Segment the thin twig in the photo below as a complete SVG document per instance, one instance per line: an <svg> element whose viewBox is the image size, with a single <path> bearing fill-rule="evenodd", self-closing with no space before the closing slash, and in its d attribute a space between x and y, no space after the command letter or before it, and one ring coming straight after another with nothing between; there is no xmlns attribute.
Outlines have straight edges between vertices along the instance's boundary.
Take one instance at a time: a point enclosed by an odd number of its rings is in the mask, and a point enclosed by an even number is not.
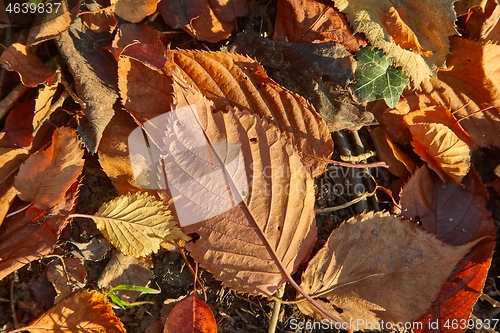
<svg viewBox="0 0 500 333"><path fill-rule="evenodd" d="M268 333L275 333L279 317L279 315L281 307L281 301L274 301L273 309L271 319L269 324ZM281 285L281 287L275 292L275 297L277 300L281 300L283 297L285 291L286 283L286 282Z"/></svg>
<svg viewBox="0 0 500 333"><path fill-rule="evenodd" d="M14 326L17 330L19 327L19 323L17 319L15 305L16 302L15 297L14 290L15 282L16 284L19 280L18 273L19 272L15 271L13 277L14 275L14 278L12 282L10 287L11 309L13 320Z"/></svg>
<svg viewBox="0 0 500 333"><path fill-rule="evenodd" d="M371 192L366 192L364 193L360 196L352 200L341 205L331 207L319 208L316 209L316 214L325 214L344 209L363 200L367 199L366 198L374 195L379 187L380 186L376 186L374 190Z"/></svg>

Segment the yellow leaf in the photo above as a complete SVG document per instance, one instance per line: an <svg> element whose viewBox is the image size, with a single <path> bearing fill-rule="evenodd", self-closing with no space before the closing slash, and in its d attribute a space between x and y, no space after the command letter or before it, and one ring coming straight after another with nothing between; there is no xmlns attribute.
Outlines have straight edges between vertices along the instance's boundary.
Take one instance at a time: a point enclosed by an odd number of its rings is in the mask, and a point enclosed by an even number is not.
<svg viewBox="0 0 500 333"><path fill-rule="evenodd" d="M92 218L101 232L112 244L122 252L127 255L138 257L145 256L158 251L160 244L164 241L174 241L178 239L190 240L177 226L168 208L161 202L146 193L137 193L125 195L116 198L107 203L104 203L95 215L86 215L74 214L73 216L80 216Z"/></svg>

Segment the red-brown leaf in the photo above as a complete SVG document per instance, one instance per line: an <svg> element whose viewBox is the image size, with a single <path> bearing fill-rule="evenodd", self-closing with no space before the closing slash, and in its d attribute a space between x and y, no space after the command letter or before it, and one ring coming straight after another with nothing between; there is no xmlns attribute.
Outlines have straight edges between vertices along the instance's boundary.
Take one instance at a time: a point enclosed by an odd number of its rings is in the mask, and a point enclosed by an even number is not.
<svg viewBox="0 0 500 333"><path fill-rule="evenodd" d="M217 333L217 324L211 310L203 300L193 294L180 302L173 308L168 317L164 327L164 333Z"/></svg>
<svg viewBox="0 0 500 333"><path fill-rule="evenodd" d="M162 0L158 5L158 9L164 20L166 24L175 29L178 29L190 24L191 20L201 15L204 10L208 8L208 0Z"/></svg>
<svg viewBox="0 0 500 333"><path fill-rule="evenodd" d="M17 104L11 111L7 117L4 129L3 129L7 134L14 144L20 147L29 147L33 140L33 127L32 123L34 115L35 105L35 100L30 100Z"/></svg>
<svg viewBox="0 0 500 333"><path fill-rule="evenodd" d="M24 45L19 43L14 43L7 48L2 54L0 58L0 62L7 65L8 70L15 71L20 75L22 83L26 86L31 87L35 87L39 84L44 83L51 85L55 82L57 77L56 70L46 67L37 55L31 51L31 49Z"/></svg>
<svg viewBox="0 0 500 333"><path fill-rule="evenodd" d="M26 210L15 215L5 220L0 228L0 279L2 279L7 275L28 263L52 252L62 230L68 223L67 217L74 212L78 191L76 182L67 192L63 199L59 201L56 205L47 211L38 209L32 206ZM18 205L14 207L18 209L22 207Z"/></svg>
<svg viewBox="0 0 500 333"><path fill-rule="evenodd" d="M496 231L491 214L487 211L485 206L488 200L487 192L479 177L472 169L463 180L462 184L456 185L449 182L443 183L431 170L424 166L417 171L403 189L401 200L404 217L411 219L418 218L426 230L437 235L439 239L453 245L462 245L483 238L469 252L457 266L454 273L447 281L441 290L438 298L426 315L419 320L424 323L425 329L419 332L432 332L425 327L429 321L440 320L440 332L455 333L466 331L443 326L447 319L463 320L467 321L474 305L483 289L487 273L490 266L494 248Z"/></svg>

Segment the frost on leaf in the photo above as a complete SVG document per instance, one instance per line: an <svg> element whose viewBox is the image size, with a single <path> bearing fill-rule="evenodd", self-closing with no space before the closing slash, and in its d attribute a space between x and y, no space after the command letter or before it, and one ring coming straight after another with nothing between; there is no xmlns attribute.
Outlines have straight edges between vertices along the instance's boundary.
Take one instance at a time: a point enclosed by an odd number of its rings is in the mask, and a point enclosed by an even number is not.
<svg viewBox="0 0 500 333"><path fill-rule="evenodd" d="M391 59L386 56L381 50L377 50L371 47L367 47L360 50L357 54L358 65L355 72L356 83L352 87L355 96L361 102L368 102L383 98L389 107L393 108L397 104L404 89L409 83L408 77L400 70L389 68L391 64Z"/></svg>
<svg viewBox="0 0 500 333"><path fill-rule="evenodd" d="M420 229L412 223L386 213L371 213L357 216L346 222L333 232L323 247L310 262L302 277L301 287L312 296L316 296L319 303L333 314L348 322L363 318L363 323L355 329L363 330L371 323L372 327L381 322L410 322L417 319L428 309L436 298L441 287L453 271L456 265L472 247L475 243L459 246L451 246L439 240L435 236ZM313 308L308 302L299 302L299 307L305 314L313 314Z"/></svg>
<svg viewBox="0 0 500 333"><path fill-rule="evenodd" d="M175 222L167 207L161 201L157 201L154 197L147 194L138 192L134 194L124 195L114 199L107 203L104 203L95 215L87 216L94 220L98 228L109 241L122 252L127 255L138 257L145 256L158 251L160 245L163 241L172 242L178 239L188 240L189 238L177 227Z"/></svg>
<svg viewBox="0 0 500 333"><path fill-rule="evenodd" d="M408 0L401 0L396 2L397 6L394 5L395 1L389 0L374 1L368 0L335 0L335 6L342 12L346 14L355 31L364 33L372 46L382 49L388 56L392 58L397 66L401 66L404 72L409 75L414 83L418 84L428 78L440 67L444 64L449 51L449 37L457 33L455 26L456 15L453 6L454 0L422 0L418 1ZM396 11L398 16L413 33L423 50L432 52L427 58L420 49L408 50L398 45L394 39L401 43L405 33L404 29L395 27L387 16L396 14L390 14L391 9ZM392 30L386 30L389 23Z"/></svg>

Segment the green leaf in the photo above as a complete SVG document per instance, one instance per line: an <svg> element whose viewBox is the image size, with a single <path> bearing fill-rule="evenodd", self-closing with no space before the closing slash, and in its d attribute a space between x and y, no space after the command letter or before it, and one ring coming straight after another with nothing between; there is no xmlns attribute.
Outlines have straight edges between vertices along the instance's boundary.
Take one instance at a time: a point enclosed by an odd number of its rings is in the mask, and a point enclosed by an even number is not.
<svg viewBox="0 0 500 333"><path fill-rule="evenodd" d="M110 292L119 291L119 290L124 291L135 291L143 293L152 294L158 294L162 291L147 287L132 285L118 285L110 290Z"/></svg>
<svg viewBox="0 0 500 333"><path fill-rule="evenodd" d="M355 73L356 82L352 87L353 93L360 102L368 102L383 98L389 107L393 108L397 104L404 89L409 84L409 80L406 74L400 70L390 68L392 60L381 51L372 47L365 47L358 52L356 56L358 63Z"/></svg>

